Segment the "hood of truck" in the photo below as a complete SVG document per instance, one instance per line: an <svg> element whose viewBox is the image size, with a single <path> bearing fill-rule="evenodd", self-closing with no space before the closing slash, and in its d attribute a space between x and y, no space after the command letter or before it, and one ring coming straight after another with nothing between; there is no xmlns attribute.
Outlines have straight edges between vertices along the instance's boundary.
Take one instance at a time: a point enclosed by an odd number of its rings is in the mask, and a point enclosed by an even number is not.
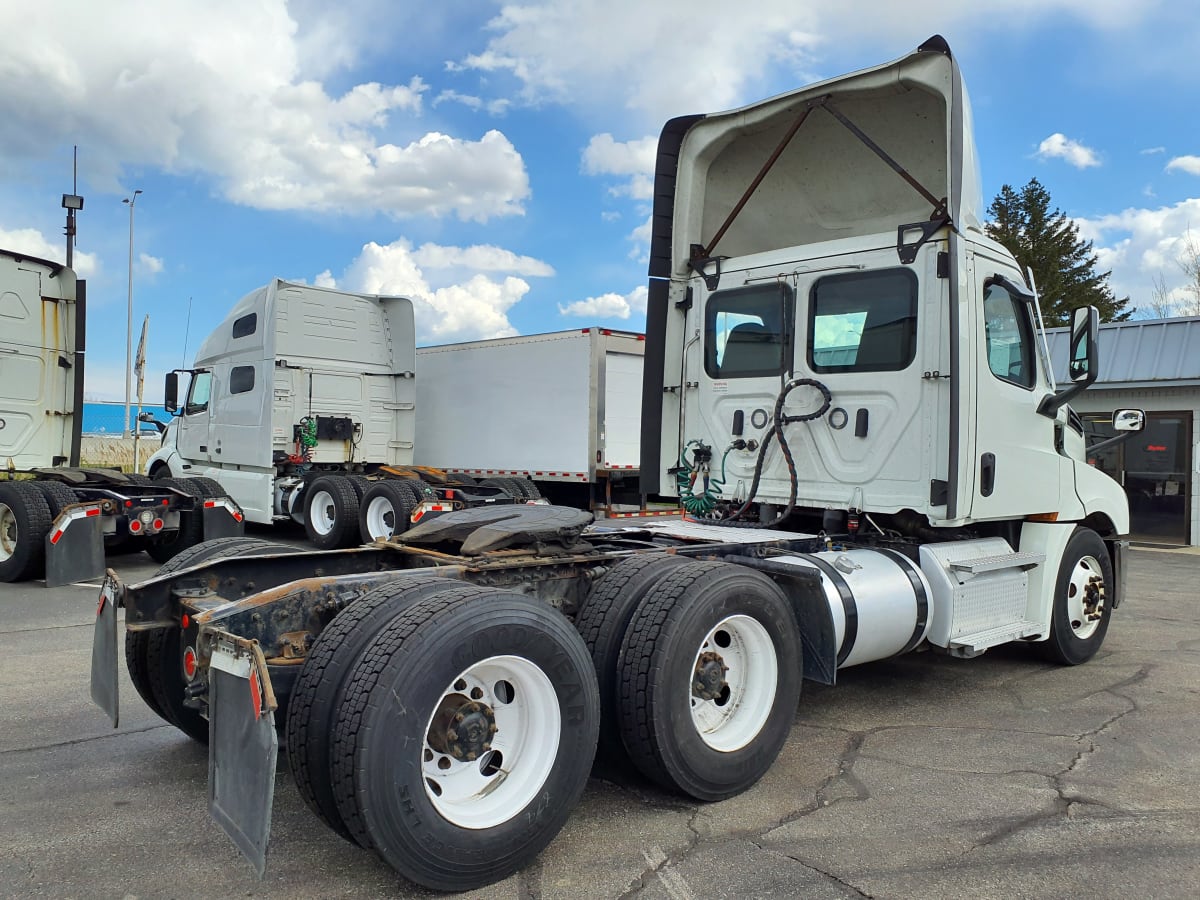
<svg viewBox="0 0 1200 900"><path fill-rule="evenodd" d="M935 36L911 54L890 63L826 81L729 112L672 120L660 139L651 276L687 276L687 261L698 256L736 257L807 244L895 232L900 226L946 218L960 231L982 229L982 193L968 100L957 64L944 40ZM672 176L675 184L670 214L662 202L670 197ZM747 192L761 173L761 181L747 198ZM741 201L745 206L730 218Z"/></svg>

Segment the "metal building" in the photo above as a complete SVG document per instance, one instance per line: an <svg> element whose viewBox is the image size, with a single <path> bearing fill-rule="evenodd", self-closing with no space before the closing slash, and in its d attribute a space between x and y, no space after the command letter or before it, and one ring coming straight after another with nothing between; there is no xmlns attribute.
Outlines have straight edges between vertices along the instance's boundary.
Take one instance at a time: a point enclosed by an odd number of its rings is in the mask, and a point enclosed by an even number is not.
<svg viewBox="0 0 1200 900"><path fill-rule="evenodd" d="M1200 478L1196 478L1200 458L1200 317L1130 321L1100 325L1100 376L1096 383L1071 403L1083 419L1089 435L1111 435L1111 414L1116 408L1135 407L1147 410L1147 430L1089 461L1113 475L1124 486L1130 501L1132 539L1164 545L1200 544ZM1049 330L1051 356L1058 384L1066 383L1068 329Z"/></svg>

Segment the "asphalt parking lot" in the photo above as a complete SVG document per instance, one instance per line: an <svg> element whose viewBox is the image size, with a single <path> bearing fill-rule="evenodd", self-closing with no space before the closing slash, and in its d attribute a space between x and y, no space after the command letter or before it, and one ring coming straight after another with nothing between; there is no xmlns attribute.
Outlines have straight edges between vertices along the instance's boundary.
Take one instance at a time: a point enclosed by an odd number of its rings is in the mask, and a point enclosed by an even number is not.
<svg viewBox="0 0 1200 900"><path fill-rule="evenodd" d="M940 897L1195 897L1200 882L1200 554L1146 550L1131 552L1128 601L1116 612L1105 646L1091 663L1071 670L1042 663L1024 648L1003 648L965 662L924 652L846 671L836 688L807 684L787 746L766 779L738 798L710 805L681 800L633 780L593 780L565 829L532 868L475 896L507 898ZM259 882L206 812L206 751L154 716L123 680L121 729L114 731L87 695L96 587L0 584L0 897L428 897L326 828L304 807L281 757L275 801L273 837L266 878ZM112 560L121 577L135 581L153 572L154 564L140 553Z"/></svg>

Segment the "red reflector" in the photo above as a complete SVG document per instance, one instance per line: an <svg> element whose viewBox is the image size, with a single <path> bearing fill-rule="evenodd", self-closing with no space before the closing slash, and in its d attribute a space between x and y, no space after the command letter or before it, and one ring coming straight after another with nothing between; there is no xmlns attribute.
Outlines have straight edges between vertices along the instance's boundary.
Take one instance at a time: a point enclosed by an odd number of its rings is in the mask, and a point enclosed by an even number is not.
<svg viewBox="0 0 1200 900"><path fill-rule="evenodd" d="M134 520L129 523L129 528L130 532L136 533L142 530L142 526L139 520Z"/></svg>
<svg viewBox="0 0 1200 900"><path fill-rule="evenodd" d="M613 332L611 330L607 329L603 329L602 331L601 329L601 334L605 336L611 336Z"/></svg>
<svg viewBox="0 0 1200 900"><path fill-rule="evenodd" d="M637 334L636 339L640 341L645 341L645 338L646 339L644 334Z"/></svg>
<svg viewBox="0 0 1200 900"><path fill-rule="evenodd" d="M181 623L183 629L187 629L190 625L190 616L186 613L182 616Z"/></svg>
<svg viewBox="0 0 1200 900"><path fill-rule="evenodd" d="M234 520L240 523L243 519L243 515L240 513L233 513Z"/></svg>
<svg viewBox="0 0 1200 900"><path fill-rule="evenodd" d="M169 498L165 498L161 501L162 505L168 505L169 503Z"/></svg>
<svg viewBox="0 0 1200 900"><path fill-rule="evenodd" d="M101 511L99 507L93 507L87 509L85 513L86 517L91 517L100 515Z"/></svg>
<svg viewBox="0 0 1200 900"><path fill-rule="evenodd" d="M63 533L63 530L59 529L60 530L55 531L50 540L52 545L57 544Z"/></svg>
<svg viewBox="0 0 1200 900"><path fill-rule="evenodd" d="M252 669L250 674L249 683L251 695L251 702L256 720L260 718L262 713L262 700L257 671Z"/></svg>
<svg viewBox="0 0 1200 900"><path fill-rule="evenodd" d="M124 505L128 508L133 506L133 501L131 500L126 500Z"/></svg>
<svg viewBox="0 0 1200 900"><path fill-rule="evenodd" d="M193 648L189 646L184 652L183 657L183 667L186 678L190 681L195 677L197 669L197 661L196 654Z"/></svg>
<svg viewBox="0 0 1200 900"><path fill-rule="evenodd" d="M204 508L213 508L217 505L216 501L210 500L206 500L204 503Z"/></svg>
<svg viewBox="0 0 1200 900"><path fill-rule="evenodd" d="M411 522L414 523L418 522L424 516L424 511L418 510L411 516Z"/></svg>

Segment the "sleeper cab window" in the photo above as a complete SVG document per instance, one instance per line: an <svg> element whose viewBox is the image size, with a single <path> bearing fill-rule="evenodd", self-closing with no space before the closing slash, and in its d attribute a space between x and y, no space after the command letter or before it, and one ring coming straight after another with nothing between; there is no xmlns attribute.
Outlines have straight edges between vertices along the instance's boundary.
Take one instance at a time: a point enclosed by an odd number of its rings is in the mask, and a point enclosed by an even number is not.
<svg viewBox="0 0 1200 900"><path fill-rule="evenodd" d="M1035 380L1033 333L1027 303L1012 294L997 281L985 285L983 305L986 354L990 370L999 379L1030 390Z"/></svg>
<svg viewBox="0 0 1200 900"><path fill-rule="evenodd" d="M240 317L234 321L232 328L232 338L236 339L249 336L255 333L257 325L257 313L251 313Z"/></svg>
<svg viewBox="0 0 1200 900"><path fill-rule="evenodd" d="M706 372L711 378L719 379L781 375L784 371L788 358L788 335L794 296L791 286L785 283L768 282L762 284L716 292L708 298L705 309L704 355Z"/></svg>
<svg viewBox="0 0 1200 900"><path fill-rule="evenodd" d="M255 368L252 366L236 366L232 368L230 376L230 385L229 389L231 394L236 394L245 393L253 390L255 382Z"/></svg>
<svg viewBox="0 0 1200 900"><path fill-rule="evenodd" d="M907 368L915 360L917 321L917 278L909 269L896 269L829 275L817 280L810 291L808 342L808 366L816 373L897 371Z"/></svg>

